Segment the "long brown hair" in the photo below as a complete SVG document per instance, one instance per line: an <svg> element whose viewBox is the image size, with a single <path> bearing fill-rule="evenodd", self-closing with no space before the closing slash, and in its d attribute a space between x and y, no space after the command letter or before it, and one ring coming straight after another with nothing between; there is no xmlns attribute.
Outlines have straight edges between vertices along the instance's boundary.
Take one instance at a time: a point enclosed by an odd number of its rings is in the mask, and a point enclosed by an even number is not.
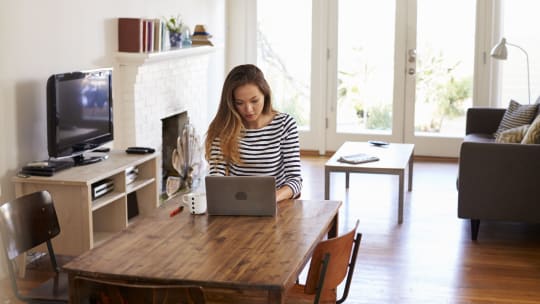
<svg viewBox="0 0 540 304"><path fill-rule="evenodd" d="M271 90L266 80L262 71L254 65L250 64L246 64L237 66L231 70L225 80L222 90L220 102L217 113L210 124L206 135L205 146L205 156L208 161L211 162L210 156L212 143L218 137L220 141L220 147L226 162L240 164L241 162L239 150L239 141L245 128L240 115L237 111L234 105L234 92L236 88L248 84L253 84L257 86L264 96L263 114L267 114L275 111L272 106L271 97Z"/></svg>

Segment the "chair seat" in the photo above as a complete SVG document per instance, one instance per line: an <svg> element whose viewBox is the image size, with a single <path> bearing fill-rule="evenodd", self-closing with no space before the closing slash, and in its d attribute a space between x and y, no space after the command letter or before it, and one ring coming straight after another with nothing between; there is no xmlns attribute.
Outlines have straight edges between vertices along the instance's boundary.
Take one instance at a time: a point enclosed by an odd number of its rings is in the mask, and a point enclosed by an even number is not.
<svg viewBox="0 0 540 304"><path fill-rule="evenodd" d="M285 299L285 303L290 304L314 304L315 294L306 294L304 291L305 285L300 284L296 284L291 288L289 289L286 295ZM330 303L335 304L337 296L335 290L331 292L322 293L321 298L319 303L330 304Z"/></svg>
<svg viewBox="0 0 540 304"><path fill-rule="evenodd" d="M66 273L60 272L58 275L51 278L29 292L28 294L24 294L24 296L36 299L40 299L48 301L56 301L60 303L67 303L69 299L69 287L68 276Z"/></svg>

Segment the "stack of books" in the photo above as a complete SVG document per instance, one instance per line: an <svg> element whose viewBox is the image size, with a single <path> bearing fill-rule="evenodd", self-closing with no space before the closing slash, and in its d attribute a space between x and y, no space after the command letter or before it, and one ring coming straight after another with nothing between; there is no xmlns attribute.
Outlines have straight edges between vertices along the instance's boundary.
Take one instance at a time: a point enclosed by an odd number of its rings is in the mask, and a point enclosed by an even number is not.
<svg viewBox="0 0 540 304"><path fill-rule="evenodd" d="M205 26L199 24L195 26L193 34L191 38L192 44L195 45L208 45L213 46L212 42L208 39L212 38L212 35L207 32Z"/></svg>
<svg viewBox="0 0 540 304"><path fill-rule="evenodd" d="M168 30L163 21L159 19L135 18L118 18L118 52L133 52L137 53L152 52L159 52L168 49Z"/></svg>

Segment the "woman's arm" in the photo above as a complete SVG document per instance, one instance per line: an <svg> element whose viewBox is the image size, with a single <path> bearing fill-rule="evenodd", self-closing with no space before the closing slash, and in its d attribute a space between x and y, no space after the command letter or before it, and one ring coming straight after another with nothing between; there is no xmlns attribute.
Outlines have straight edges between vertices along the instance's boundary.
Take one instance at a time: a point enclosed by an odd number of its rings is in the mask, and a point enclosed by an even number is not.
<svg viewBox="0 0 540 304"><path fill-rule="evenodd" d="M223 155L221 150L220 145L219 139L216 138L212 143L210 155L210 159L208 161L209 168L208 173L210 175L214 175L223 176L227 175L227 165L223 158Z"/></svg>
<svg viewBox="0 0 540 304"><path fill-rule="evenodd" d="M282 151L284 166L285 181L284 186L277 190L284 192L278 194L285 198L283 199L295 198L300 195L302 188L301 166L300 157L299 137L296 123L294 119L289 116L286 122L284 132L281 149Z"/></svg>

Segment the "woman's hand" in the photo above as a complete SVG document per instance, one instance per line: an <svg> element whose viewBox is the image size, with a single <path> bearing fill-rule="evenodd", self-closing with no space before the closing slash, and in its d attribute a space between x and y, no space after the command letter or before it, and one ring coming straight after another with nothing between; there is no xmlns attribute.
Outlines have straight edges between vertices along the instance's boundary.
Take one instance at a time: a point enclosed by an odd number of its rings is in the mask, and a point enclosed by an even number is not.
<svg viewBox="0 0 540 304"><path fill-rule="evenodd" d="M292 199L293 195L293 191L292 190L289 186L286 185L276 190L276 202L280 202L280 201L288 199Z"/></svg>

